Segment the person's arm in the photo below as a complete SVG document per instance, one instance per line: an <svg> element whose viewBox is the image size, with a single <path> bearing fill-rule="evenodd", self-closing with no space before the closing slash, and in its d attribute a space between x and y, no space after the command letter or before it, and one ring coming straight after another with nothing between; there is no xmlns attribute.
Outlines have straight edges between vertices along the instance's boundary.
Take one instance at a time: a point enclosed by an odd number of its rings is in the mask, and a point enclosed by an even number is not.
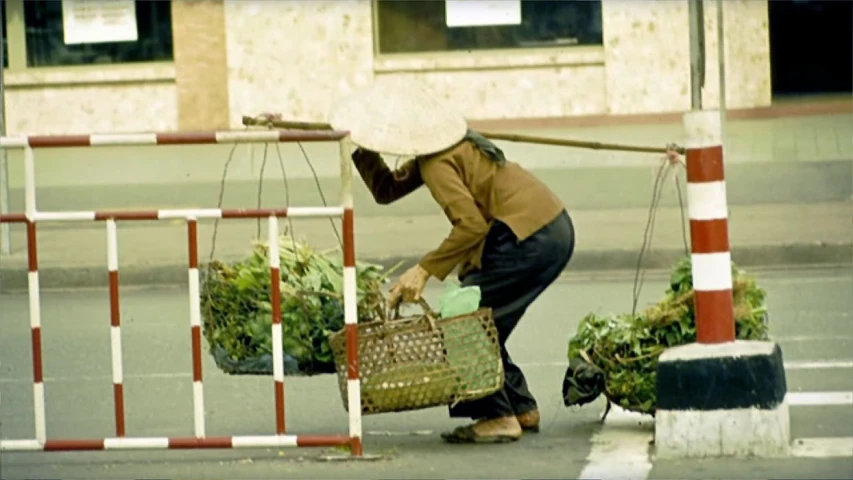
<svg viewBox="0 0 853 480"><path fill-rule="evenodd" d="M430 180L428 184L432 194L447 216L452 225L452 230L437 248L424 256L418 264L432 276L442 281L455 267L469 256L474 248L488 232L489 224L482 215L469 190L463 181L457 166L450 156L430 159L424 166L423 175Z"/></svg>
<svg viewBox="0 0 853 480"><path fill-rule="evenodd" d="M424 184L416 161L412 160L405 163L399 172L403 177L395 176L395 172L391 171L378 153L359 148L351 155L358 172L378 204L386 205L401 199Z"/></svg>

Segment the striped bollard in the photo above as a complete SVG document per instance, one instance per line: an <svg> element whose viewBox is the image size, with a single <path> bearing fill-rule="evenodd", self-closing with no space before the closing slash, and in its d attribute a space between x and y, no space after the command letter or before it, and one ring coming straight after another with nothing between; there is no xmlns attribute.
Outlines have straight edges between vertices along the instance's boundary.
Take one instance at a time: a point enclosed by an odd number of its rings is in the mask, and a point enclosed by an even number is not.
<svg viewBox="0 0 853 480"><path fill-rule="evenodd" d="M684 118L691 242L691 259L695 300L697 339L695 343L670 348L660 356L657 369L657 409L655 415L655 447L658 458L678 458L732 456L775 456L789 453L790 423L786 399L787 387L781 349L775 342L737 340L733 309L732 272L728 230L728 214L719 110L687 111Z"/></svg>
<svg viewBox="0 0 853 480"><path fill-rule="evenodd" d="M727 199L722 146L719 123L710 119L714 112L690 112L702 115L686 115L684 121L688 136L686 158L688 207L691 239L691 258L698 342L707 344L712 343L730 342L735 340L735 327L733 311L731 258L729 244Z"/></svg>

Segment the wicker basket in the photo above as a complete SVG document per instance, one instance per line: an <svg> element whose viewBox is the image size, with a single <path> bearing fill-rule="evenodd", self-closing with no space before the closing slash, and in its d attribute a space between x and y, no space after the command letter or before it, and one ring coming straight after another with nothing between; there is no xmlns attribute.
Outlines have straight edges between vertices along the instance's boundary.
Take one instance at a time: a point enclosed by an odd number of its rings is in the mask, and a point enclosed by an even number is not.
<svg viewBox="0 0 853 480"><path fill-rule="evenodd" d="M362 414L371 414L414 410L458 403L484 397L501 389L505 380L497 332L490 309L482 308L473 313L449 318L437 318L426 303L420 301L425 314L409 318L377 321L358 325L359 358L361 382ZM347 393L346 342L345 329L331 334L329 339L336 363L339 387L344 408L348 411Z"/></svg>

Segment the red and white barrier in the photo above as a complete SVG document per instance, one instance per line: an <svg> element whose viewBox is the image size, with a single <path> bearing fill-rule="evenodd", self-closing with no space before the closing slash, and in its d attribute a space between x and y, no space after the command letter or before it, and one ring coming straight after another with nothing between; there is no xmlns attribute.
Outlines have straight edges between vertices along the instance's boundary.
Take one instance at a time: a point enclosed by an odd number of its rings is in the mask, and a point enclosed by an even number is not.
<svg viewBox="0 0 853 480"><path fill-rule="evenodd" d="M328 131L241 131L235 132L163 133L105 135L0 137L0 148L24 148L25 198L26 212L0 215L0 223L25 223L27 227L29 312L33 359L35 439L0 440L0 451L48 451L138 449L183 449L348 446L355 457L363 455L358 350L357 309L352 186L352 170L346 132ZM305 207L265 209L172 209L129 211L87 211L39 212L36 207L36 191L34 149L41 148L147 145L181 145L226 143L293 142L336 141L340 144L341 193L342 205L338 207ZM202 360L202 332L198 248L198 220L227 218L267 218L269 230L273 352L276 423L274 435L215 437L206 437ZM126 437L123 381L117 226L118 221L153 221L176 218L186 219L187 223L188 270L190 325L193 372L194 437L181 438L153 437ZM47 436L41 338L40 292L38 270L37 223L62 221L105 221L110 308L111 347L116 437L96 440L70 439L51 439ZM279 251L279 217L294 217L341 217L343 222L344 278L344 298L349 384L348 399L349 435L287 435L286 431Z"/></svg>
<svg viewBox="0 0 853 480"><path fill-rule="evenodd" d="M345 320L347 351L348 378L347 383L348 410L361 409L360 370L358 355L357 302L357 279L355 255L353 199L351 193L343 196L343 224L344 264L343 268ZM342 191L351 192L352 174L352 169L350 157L346 149L341 148L341 169L348 172L342 176ZM362 432L361 417L349 417L355 420L350 425L350 436L354 437ZM360 456L361 445L357 446Z"/></svg>
<svg viewBox="0 0 853 480"><path fill-rule="evenodd" d="M280 292L280 258L277 216L269 216L269 250L271 279L272 311L272 342L274 375L274 386L276 417L276 433L280 435L285 433L284 384L284 376L281 355L283 347L283 335L281 321Z"/></svg>
<svg viewBox="0 0 853 480"><path fill-rule="evenodd" d="M683 116L687 138L686 145L687 191L691 238L691 256L697 325L697 339L699 343L713 343L735 341L735 327L733 313L731 258L729 247L727 198L719 113L714 111L694 111Z"/></svg>
<svg viewBox="0 0 853 480"><path fill-rule="evenodd" d="M153 221L169 219L211 219L262 218L271 216L299 218L342 217L344 208L340 207L293 207L289 208L265 209L173 209L122 211L73 211L51 212L36 212L29 216L25 214L11 214L0 216L0 221L7 223L27 223L30 218L35 222L66 222L89 221L105 221L111 219L117 221Z"/></svg>
<svg viewBox="0 0 853 480"><path fill-rule="evenodd" d="M109 218L106 222L107 228L107 246L110 311L111 333L111 355L113 378L114 402L116 437L125 437L124 392L123 387L123 367L119 287L117 226L115 220Z"/></svg>
<svg viewBox="0 0 853 480"><path fill-rule="evenodd" d="M347 136L347 132L331 131L229 131L225 132L172 132L150 133L37 136L7 137L0 138L0 148L62 148L75 147L169 145L228 144L239 143L292 142L314 142L341 141Z"/></svg>
<svg viewBox="0 0 853 480"><path fill-rule="evenodd" d="M189 272L188 276L189 304L192 354L193 372L193 399L195 436L202 439L205 435L204 396L202 368L202 330L200 296L200 283L198 267L198 222L194 217L187 220L188 242Z"/></svg>
<svg viewBox="0 0 853 480"><path fill-rule="evenodd" d="M71 451L94 450L127 450L150 449L221 449L244 448L299 447L316 447L353 446L353 438L342 435L338 436L330 435L323 436L281 435L269 436L188 437L149 437L64 440L49 440L42 442L35 440L4 440L2 446L4 451Z"/></svg>

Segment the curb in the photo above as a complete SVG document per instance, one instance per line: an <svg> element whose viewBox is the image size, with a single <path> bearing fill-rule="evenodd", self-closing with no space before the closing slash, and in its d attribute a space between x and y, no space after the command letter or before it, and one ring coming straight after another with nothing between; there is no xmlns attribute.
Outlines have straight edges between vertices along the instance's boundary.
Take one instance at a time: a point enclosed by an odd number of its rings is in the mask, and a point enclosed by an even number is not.
<svg viewBox="0 0 853 480"><path fill-rule="evenodd" d="M771 267L809 265L853 266L853 242L804 244L747 246L732 249L732 259L739 267ZM39 270L40 287L46 289L94 288L108 287L107 271L103 265L95 266L47 267ZM187 265L183 260L174 264L160 265L141 265L123 266L120 270L120 282L122 286L185 286L187 281ZM566 271L579 272L636 270L639 250L633 249L576 251ZM682 249L658 249L647 253L643 260L643 268L649 270L669 270L678 258L685 256ZM24 268L0 267L0 292L26 291L28 283L27 272ZM402 256L375 258L365 256L357 260L379 264L387 269L402 261L405 268L417 262L420 256Z"/></svg>

